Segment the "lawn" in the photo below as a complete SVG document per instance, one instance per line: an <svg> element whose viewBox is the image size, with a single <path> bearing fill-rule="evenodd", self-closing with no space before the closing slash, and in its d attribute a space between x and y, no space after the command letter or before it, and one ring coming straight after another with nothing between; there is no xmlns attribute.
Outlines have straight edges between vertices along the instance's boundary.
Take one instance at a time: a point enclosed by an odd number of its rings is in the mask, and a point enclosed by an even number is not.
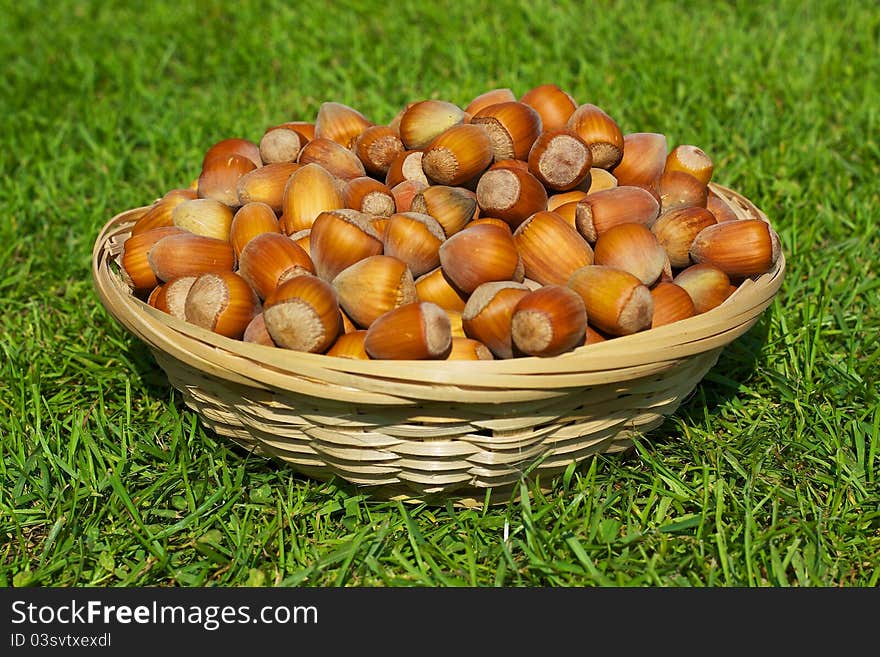
<svg viewBox="0 0 880 657"><path fill-rule="evenodd" d="M880 12L868 2L744 2L355 2L151 2L145 11L125 2L6 3L0 86L0 194L5 201L0 221L0 586L190 586L731 586L874 587L880 582L880 238L878 234L880 158ZM545 81L561 85L579 101L597 104L617 119L625 132L663 132L671 143L697 143L715 159L715 180L742 193L765 211L780 234L789 267L781 292L756 326L730 346L680 410L624 454L597 457L521 501L474 510L381 502L342 482L315 482L247 452L205 429L140 343L105 312L93 290L89 263L95 236L109 218L193 180L207 145L229 136L258 139L265 128L285 120L312 119L322 101L335 100L357 108L376 122L388 122L407 101L436 97L463 105L488 88L509 87L519 94Z"/></svg>

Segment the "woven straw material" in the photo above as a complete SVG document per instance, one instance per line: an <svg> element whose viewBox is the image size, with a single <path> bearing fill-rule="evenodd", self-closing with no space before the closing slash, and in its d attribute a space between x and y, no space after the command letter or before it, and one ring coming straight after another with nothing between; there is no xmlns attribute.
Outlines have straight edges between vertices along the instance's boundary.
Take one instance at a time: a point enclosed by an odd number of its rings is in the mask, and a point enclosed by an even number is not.
<svg viewBox="0 0 880 657"><path fill-rule="evenodd" d="M596 454L623 451L673 413L715 363L724 347L751 328L779 290L786 265L782 254L771 272L745 281L720 307L694 317L644 332L578 348L554 358L529 357L490 361L362 361L268 347L226 338L177 319L151 307L133 296L119 273L117 259L134 222L147 208L122 212L107 223L96 240L93 253L93 277L98 296L109 313L148 346L171 383L211 429L257 453L282 459L298 473L323 481L335 476L367 489L375 498L481 505L491 487L491 502L503 502L516 492L524 475L545 482L571 464ZM730 189L710 184L741 218L768 218L749 201Z"/></svg>

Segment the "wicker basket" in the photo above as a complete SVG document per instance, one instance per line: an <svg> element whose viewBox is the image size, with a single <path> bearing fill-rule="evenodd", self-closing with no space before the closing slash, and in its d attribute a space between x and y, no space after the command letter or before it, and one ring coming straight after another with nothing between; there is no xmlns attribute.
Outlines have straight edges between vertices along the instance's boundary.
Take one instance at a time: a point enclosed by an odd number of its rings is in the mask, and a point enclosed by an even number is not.
<svg viewBox="0 0 880 657"><path fill-rule="evenodd" d="M745 281L722 305L701 315L656 329L587 346L556 357L479 361L361 361L273 348L224 338L156 310L133 296L119 274L116 259L135 219L147 209L139 208L120 213L106 224L95 242L92 266L97 293L109 313L148 345L169 380L209 428L259 454L277 457L308 477L326 481L335 476L367 489L376 498L481 505L491 487L490 502L503 502L516 492L525 473L546 483L555 474L592 455L622 451L673 413L717 360L724 347L751 328L779 290L786 263L782 256L770 273ZM750 201L725 187L711 186L742 217L768 219Z"/></svg>

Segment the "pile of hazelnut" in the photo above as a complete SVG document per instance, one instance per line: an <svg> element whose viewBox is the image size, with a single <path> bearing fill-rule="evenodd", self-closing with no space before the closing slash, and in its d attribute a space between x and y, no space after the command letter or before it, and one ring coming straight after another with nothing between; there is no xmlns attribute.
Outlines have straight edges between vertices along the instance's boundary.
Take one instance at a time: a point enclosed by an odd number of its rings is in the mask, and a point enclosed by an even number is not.
<svg viewBox="0 0 880 657"><path fill-rule="evenodd" d="M322 103L313 122L294 121L267 128L258 141L241 138L222 139L206 150L198 177L189 187L170 190L135 221L118 262L133 293L156 308L227 337L282 348L362 359L484 359L558 355L583 345L639 332L703 313L721 304L743 279L769 272L779 255L779 238L765 220L741 218L708 187L714 162L697 146L680 144L670 150L663 133L623 133L615 120L594 104L579 104L558 86L545 83L517 98L510 89L494 89L475 98L465 107L433 98L409 104L388 124L375 124L354 108L335 102Z"/></svg>

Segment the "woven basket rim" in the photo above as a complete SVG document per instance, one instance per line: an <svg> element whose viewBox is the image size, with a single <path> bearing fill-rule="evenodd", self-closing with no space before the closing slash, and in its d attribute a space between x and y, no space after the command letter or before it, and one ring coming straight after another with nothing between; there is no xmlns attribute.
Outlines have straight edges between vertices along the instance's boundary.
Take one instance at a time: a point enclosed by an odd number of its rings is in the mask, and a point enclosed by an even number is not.
<svg viewBox="0 0 880 657"><path fill-rule="evenodd" d="M134 296L117 271L116 259L133 223L149 206L119 212L103 226L95 242L92 257L93 284L103 305L110 315L151 347L187 364L193 370L257 388L289 390L326 398L330 384L339 399L367 403L412 403L412 395L436 399L438 390L448 390L443 399L476 402L517 401L517 389L524 388L522 401L539 398L543 389L549 397L558 389L628 380L659 373L689 357L726 345L751 328L776 295L784 279L785 255L781 253L771 272L744 280L723 304L705 313L661 327L599 343L582 346L559 356L473 361L364 361L258 345L221 336L158 311ZM712 182L709 187L725 201L740 218L758 218L771 224L764 213L741 194Z"/></svg>

